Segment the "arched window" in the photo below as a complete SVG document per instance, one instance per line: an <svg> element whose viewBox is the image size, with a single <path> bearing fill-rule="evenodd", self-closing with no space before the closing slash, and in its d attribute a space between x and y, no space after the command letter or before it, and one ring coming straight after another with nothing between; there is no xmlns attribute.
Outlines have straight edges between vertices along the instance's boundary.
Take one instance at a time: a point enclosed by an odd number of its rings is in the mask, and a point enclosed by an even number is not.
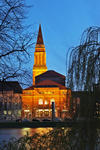
<svg viewBox="0 0 100 150"><path fill-rule="evenodd" d="M39 105L43 105L43 99L39 99Z"/></svg>
<svg viewBox="0 0 100 150"><path fill-rule="evenodd" d="M45 105L48 105L49 104L47 100L45 100Z"/></svg>
<svg viewBox="0 0 100 150"><path fill-rule="evenodd" d="M51 103L56 101L55 100L53 97L50 101L50 104L53 104Z"/></svg>

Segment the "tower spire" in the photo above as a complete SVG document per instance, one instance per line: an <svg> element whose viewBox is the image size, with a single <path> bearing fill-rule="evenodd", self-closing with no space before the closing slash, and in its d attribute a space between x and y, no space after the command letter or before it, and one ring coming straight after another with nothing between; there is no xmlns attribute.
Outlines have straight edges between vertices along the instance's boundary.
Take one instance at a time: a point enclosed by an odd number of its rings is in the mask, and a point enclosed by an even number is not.
<svg viewBox="0 0 100 150"><path fill-rule="evenodd" d="M35 85L35 77L47 71L46 61L46 57L45 46L43 40L41 28L41 25L39 25L39 30L37 38L37 42L35 47L34 58L33 73L33 85Z"/></svg>
<svg viewBox="0 0 100 150"><path fill-rule="evenodd" d="M41 27L41 23L39 26L39 30L37 39L37 43L35 44L43 44L44 45L42 33Z"/></svg>

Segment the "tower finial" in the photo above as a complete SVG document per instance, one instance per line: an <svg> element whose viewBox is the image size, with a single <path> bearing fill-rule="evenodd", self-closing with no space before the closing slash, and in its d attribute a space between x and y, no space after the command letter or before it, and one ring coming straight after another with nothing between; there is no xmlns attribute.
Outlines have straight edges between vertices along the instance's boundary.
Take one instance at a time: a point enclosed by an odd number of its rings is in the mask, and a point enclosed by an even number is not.
<svg viewBox="0 0 100 150"><path fill-rule="evenodd" d="M42 34L41 28L41 24L39 24L39 30L37 39L37 43L35 44L44 44Z"/></svg>

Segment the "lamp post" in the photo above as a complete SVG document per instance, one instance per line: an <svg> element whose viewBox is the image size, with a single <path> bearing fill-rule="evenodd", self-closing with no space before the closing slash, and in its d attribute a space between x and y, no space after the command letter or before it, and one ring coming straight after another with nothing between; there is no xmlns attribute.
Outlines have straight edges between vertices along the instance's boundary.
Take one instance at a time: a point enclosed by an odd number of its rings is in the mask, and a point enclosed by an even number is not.
<svg viewBox="0 0 100 150"><path fill-rule="evenodd" d="M52 121L54 121L55 117L55 102L52 102Z"/></svg>

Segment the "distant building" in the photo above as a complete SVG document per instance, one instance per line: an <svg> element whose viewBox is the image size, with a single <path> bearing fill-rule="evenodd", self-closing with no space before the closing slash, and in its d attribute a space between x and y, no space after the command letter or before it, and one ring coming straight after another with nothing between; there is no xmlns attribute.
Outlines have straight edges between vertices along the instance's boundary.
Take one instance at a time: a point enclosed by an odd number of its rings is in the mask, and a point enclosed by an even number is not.
<svg viewBox="0 0 100 150"><path fill-rule="evenodd" d="M55 116L58 117L63 118L67 116L69 111L70 103L71 90L66 88L65 83L65 76L55 71L51 70L47 70L46 61L46 55L45 48L44 44L41 30L41 26L39 26L39 30L38 34L37 41L34 54L34 58L33 75L33 85L23 90L22 99L23 104L22 107L22 117L31 119L35 117L38 118L51 118L52 116L52 112L51 105L53 101L55 104Z"/></svg>
<svg viewBox="0 0 100 150"><path fill-rule="evenodd" d="M72 117L76 118L80 118L80 119L84 118L87 119L85 118L91 119L96 118L100 118L100 84L95 84L93 90L94 91L72 91L71 100L71 104L70 111L72 115Z"/></svg>
<svg viewBox="0 0 100 150"><path fill-rule="evenodd" d="M96 101L96 117L100 119L100 83L98 84L94 84L94 91L93 89L95 99Z"/></svg>
<svg viewBox="0 0 100 150"><path fill-rule="evenodd" d="M21 99L22 89L18 82L16 81L3 81L5 82L0 81L0 119L7 119L11 120L12 119L16 119L21 117L21 109L22 101Z"/></svg>
<svg viewBox="0 0 100 150"><path fill-rule="evenodd" d="M100 102L100 83L98 84L94 84L93 90L95 97L96 101Z"/></svg>

